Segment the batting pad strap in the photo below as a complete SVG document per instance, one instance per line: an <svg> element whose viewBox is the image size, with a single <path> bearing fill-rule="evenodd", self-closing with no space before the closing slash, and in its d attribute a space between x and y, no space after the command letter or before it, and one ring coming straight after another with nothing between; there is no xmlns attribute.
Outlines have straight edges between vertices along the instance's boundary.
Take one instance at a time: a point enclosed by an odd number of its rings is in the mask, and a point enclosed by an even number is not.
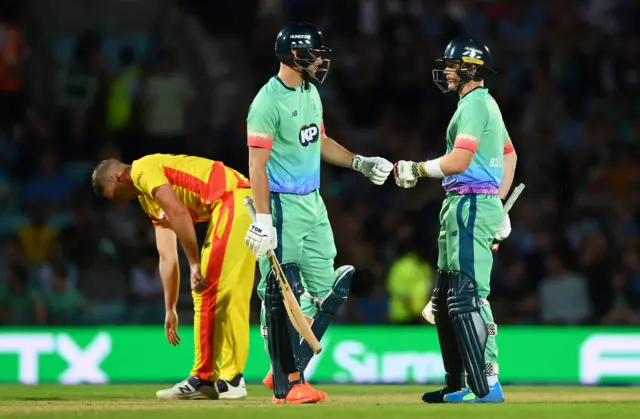
<svg viewBox="0 0 640 419"><path fill-rule="evenodd" d="M496 336L497 334L497 324L493 322L487 322L485 323L487 330L487 334L490 336Z"/></svg>
<svg viewBox="0 0 640 419"><path fill-rule="evenodd" d="M486 375L489 376L498 375L499 373L499 367L498 363L492 362L486 362L485 367L486 371Z"/></svg>
<svg viewBox="0 0 640 419"><path fill-rule="evenodd" d="M263 338L268 339L269 335L268 330L268 326L261 326L261 334Z"/></svg>
<svg viewBox="0 0 640 419"><path fill-rule="evenodd" d="M479 297L479 305L482 306L490 306L490 305L489 301L485 298Z"/></svg>

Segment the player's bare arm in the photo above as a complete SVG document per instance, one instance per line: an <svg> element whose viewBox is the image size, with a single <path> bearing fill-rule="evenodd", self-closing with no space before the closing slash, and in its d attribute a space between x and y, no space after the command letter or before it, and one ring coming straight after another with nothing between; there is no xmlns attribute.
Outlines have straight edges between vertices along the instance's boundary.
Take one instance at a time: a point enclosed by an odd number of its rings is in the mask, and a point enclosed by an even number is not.
<svg viewBox="0 0 640 419"><path fill-rule="evenodd" d="M177 331L178 325L178 317L176 309L179 294L180 278L177 245L177 240L175 232L169 228L159 225L156 229L156 245L159 255L159 271L163 285L165 305L165 333L168 341L171 345L175 346L179 344L181 339Z"/></svg>
<svg viewBox="0 0 640 419"><path fill-rule="evenodd" d="M505 147L505 153L503 159L503 175L502 182L499 189L499 195L502 200L505 200L511 188L514 178L517 161L517 155L514 148L510 140Z"/></svg>
<svg viewBox="0 0 640 419"><path fill-rule="evenodd" d="M351 152L323 133L321 136L321 156L324 161L331 164L342 167L347 167L360 172L368 178L376 185L382 185L386 180L393 168L393 164L384 158L378 157L364 157Z"/></svg>
<svg viewBox="0 0 640 419"><path fill-rule="evenodd" d="M267 164L270 158L271 150L267 148L255 147L249 147L249 171L255 208L257 213L262 214L270 214L270 191L267 173Z"/></svg>
<svg viewBox="0 0 640 419"><path fill-rule="evenodd" d="M156 244L159 256L159 270L163 285L164 292L165 306L166 311L175 309L178 300L180 280L180 276L177 245L177 238L175 233L172 229L160 225L155 229Z"/></svg>
<svg viewBox="0 0 640 419"><path fill-rule="evenodd" d="M165 184L155 189L153 192L154 197L169 219L171 227L181 242L190 265L200 264L200 254L195 230L192 219L187 209L176 194L171 185Z"/></svg>
<svg viewBox="0 0 640 419"><path fill-rule="evenodd" d="M356 155L348 150L331 138L324 134L321 135L321 156L324 161L330 164L342 167L351 167L352 162Z"/></svg>
<svg viewBox="0 0 640 419"><path fill-rule="evenodd" d="M186 207L180 200L169 184L166 184L154 189L152 193L156 200L167 216L170 221L170 225L182 244L186 256L189 262L191 277L190 279L192 291L201 292L207 287L207 280L203 277L201 272L199 248L196 234L192 219Z"/></svg>

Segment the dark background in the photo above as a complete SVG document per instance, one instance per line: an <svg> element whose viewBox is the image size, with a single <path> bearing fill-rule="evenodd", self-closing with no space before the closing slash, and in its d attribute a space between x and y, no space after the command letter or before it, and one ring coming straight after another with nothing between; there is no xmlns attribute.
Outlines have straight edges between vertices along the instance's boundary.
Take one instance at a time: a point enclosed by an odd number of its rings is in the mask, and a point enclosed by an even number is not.
<svg viewBox="0 0 640 419"><path fill-rule="evenodd" d="M528 185L512 213L513 232L495 256L491 301L498 324L638 324L640 303L639 227L640 63L640 3L630 0L474 0L239 0L235 1L103 0L2 0L0 10L0 324L69 324L162 323L164 315L153 228L136 203L117 205L91 195L90 176L93 165L105 157L117 157L129 162L147 153L168 152L197 155L219 160L247 175L246 114L254 94L279 69L273 51L276 33L290 20L311 21L323 29L327 44L335 50L329 77L320 88L328 134L357 154L382 156L390 160L434 158L444 153L444 130L456 106L456 96L444 96L431 81L431 66L454 35L476 36L490 47L498 73L485 83L499 103L519 158L515 181ZM324 165L321 190L328 208L339 253L336 264L354 264L358 271L351 295L339 321L347 323L416 323L430 293L437 257L438 211L444 195L437 180L425 179L413 190L400 190L392 180L377 188L356 172ZM190 321L191 309L187 271L182 273L182 323ZM254 300L253 320L260 306Z"/></svg>

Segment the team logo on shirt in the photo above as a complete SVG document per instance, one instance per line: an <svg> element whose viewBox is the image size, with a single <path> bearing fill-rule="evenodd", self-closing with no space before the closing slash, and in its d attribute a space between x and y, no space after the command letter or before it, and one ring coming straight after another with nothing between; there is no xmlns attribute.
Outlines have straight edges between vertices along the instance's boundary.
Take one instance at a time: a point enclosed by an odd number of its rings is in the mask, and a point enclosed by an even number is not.
<svg viewBox="0 0 640 419"><path fill-rule="evenodd" d="M319 138L320 130L316 124L310 124L309 126L305 125L301 127L299 134L299 140L302 146L306 147L310 144L317 142Z"/></svg>

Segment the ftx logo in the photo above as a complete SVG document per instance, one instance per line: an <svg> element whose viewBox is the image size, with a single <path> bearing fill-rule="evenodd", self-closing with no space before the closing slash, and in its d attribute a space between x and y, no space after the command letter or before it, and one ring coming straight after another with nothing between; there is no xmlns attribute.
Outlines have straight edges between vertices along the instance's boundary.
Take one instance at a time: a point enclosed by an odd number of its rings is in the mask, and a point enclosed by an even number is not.
<svg viewBox="0 0 640 419"><path fill-rule="evenodd" d="M58 378L59 382L64 384L97 383L104 383L108 381L108 377L101 369L101 363L109 354L111 350L111 338L106 332L100 332L83 348L77 345L73 338L65 333L54 334L50 333L14 333L0 334L0 354L18 354L18 380L24 384L37 384L39 380L39 356L46 354L56 354L67 363L67 367Z"/></svg>

